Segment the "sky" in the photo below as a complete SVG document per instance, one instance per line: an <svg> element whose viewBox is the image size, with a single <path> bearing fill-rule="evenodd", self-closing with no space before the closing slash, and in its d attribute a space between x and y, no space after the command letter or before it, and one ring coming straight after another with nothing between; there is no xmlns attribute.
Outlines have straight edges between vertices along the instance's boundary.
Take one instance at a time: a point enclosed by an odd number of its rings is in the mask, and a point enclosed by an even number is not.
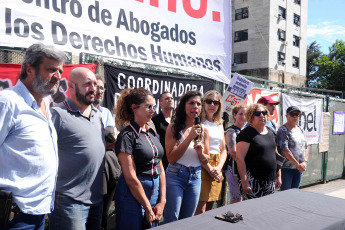
<svg viewBox="0 0 345 230"><path fill-rule="evenodd" d="M323 53L328 54L329 52L329 48L337 39L340 40L340 39L345 41L345 0L308 0L308 21L307 40L308 46L311 42L316 41L320 46L320 48Z"/></svg>

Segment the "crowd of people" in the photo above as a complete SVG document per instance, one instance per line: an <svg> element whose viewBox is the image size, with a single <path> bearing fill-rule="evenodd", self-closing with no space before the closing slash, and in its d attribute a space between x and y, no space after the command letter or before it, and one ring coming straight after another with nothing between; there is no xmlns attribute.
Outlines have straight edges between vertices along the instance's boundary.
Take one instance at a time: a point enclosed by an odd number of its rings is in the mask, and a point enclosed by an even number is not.
<svg viewBox="0 0 345 230"><path fill-rule="evenodd" d="M101 106L105 88L104 78L83 67L74 68L70 74L68 84L70 95L65 101L50 108L48 96L54 94L58 89L65 60L64 53L51 46L35 44L27 48L18 82L15 86L0 92L0 191L10 191L13 195L12 214L7 225L0 225L0 229L44 229L47 213L49 217L49 229L107 229L107 217L110 204L115 199L116 219L116 229L145 229L200 214L211 209L216 201L221 199L222 185L225 177L230 190L231 204L272 194L278 187L282 190L299 187L303 173L306 169L309 157L307 144L303 131L297 125L301 110L293 105L286 110L287 122L276 131L276 125L270 119L278 102L267 96L260 98L257 104L248 105L240 104L232 108L233 125L224 128L222 95L213 89L203 95L198 91L192 90L183 94L176 105L171 92L163 92L159 98L160 112L154 116L156 109L153 94L145 88L123 89L114 109L115 119L107 108Z"/></svg>

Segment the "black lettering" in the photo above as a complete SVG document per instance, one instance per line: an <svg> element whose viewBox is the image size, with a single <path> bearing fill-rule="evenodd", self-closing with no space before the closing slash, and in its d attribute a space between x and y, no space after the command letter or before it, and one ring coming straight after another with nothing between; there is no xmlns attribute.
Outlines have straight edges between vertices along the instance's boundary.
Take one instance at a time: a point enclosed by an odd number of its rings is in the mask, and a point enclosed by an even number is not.
<svg viewBox="0 0 345 230"><path fill-rule="evenodd" d="M40 24L36 22L34 22L33 24L32 22L31 29L34 34L35 35L31 35L31 37L37 40L44 40L44 38L45 38L43 33L40 30L44 29L42 28L44 27Z"/></svg>
<svg viewBox="0 0 345 230"><path fill-rule="evenodd" d="M195 33L194 32L190 32L189 35L189 44L191 45L195 45L196 44Z"/></svg>
<svg viewBox="0 0 345 230"><path fill-rule="evenodd" d="M60 12L60 10L57 5L57 1L55 0L53 0L53 7L54 11L59 12Z"/></svg>
<svg viewBox="0 0 345 230"><path fill-rule="evenodd" d="M178 29L178 24L175 24L175 27L170 29L170 37L172 41L179 42Z"/></svg>
<svg viewBox="0 0 345 230"><path fill-rule="evenodd" d="M103 51L103 45L102 40L98 37L93 37L91 41L93 49L98 53L102 53Z"/></svg>
<svg viewBox="0 0 345 230"><path fill-rule="evenodd" d="M118 36L116 36L115 39L115 44L116 48L117 56L120 56L127 57L126 46L124 43L120 42ZM123 55L121 55L120 47L122 50Z"/></svg>
<svg viewBox="0 0 345 230"><path fill-rule="evenodd" d="M308 113L307 118L307 129L309 132L313 130L313 127L309 127L309 124L313 124L314 120L313 118L313 114L312 113Z"/></svg>
<svg viewBox="0 0 345 230"><path fill-rule="evenodd" d="M217 69L215 70L219 72L221 69L220 65L220 61L218 60L214 60L213 62L213 66Z"/></svg>
<svg viewBox="0 0 345 230"><path fill-rule="evenodd" d="M82 16L82 7L80 3L81 2L79 2L76 0L71 0L70 5L70 9L71 13L74 17L79 18Z"/></svg>
<svg viewBox="0 0 345 230"><path fill-rule="evenodd" d="M70 1L68 0L61 0L61 13L66 14L66 4Z"/></svg>
<svg viewBox="0 0 345 230"><path fill-rule="evenodd" d="M54 44L63 45L65 45L67 42L67 31L63 24L60 23L55 21L52 21L52 32L53 40ZM58 33L58 28L60 33L61 40L60 38L59 40Z"/></svg>
<svg viewBox="0 0 345 230"><path fill-rule="evenodd" d="M18 18L14 21L14 31L17 36L27 38L29 35L29 26L27 22L24 19ZM21 23L23 26L23 34L21 34L20 29Z"/></svg>
<svg viewBox="0 0 345 230"><path fill-rule="evenodd" d="M95 5L90 5L88 8L88 13L90 21L99 23L100 22L99 13L99 2L97 1L95 1ZM93 14L94 12L94 16Z"/></svg>
<svg viewBox="0 0 345 230"><path fill-rule="evenodd" d="M185 30L181 30L180 33L180 37L179 35L180 41L184 44L186 44L188 41L188 35L186 31Z"/></svg>
<svg viewBox="0 0 345 230"><path fill-rule="evenodd" d="M163 52L165 63L170 64L172 64L173 66L174 62L171 52L168 52L168 53L164 51ZM168 59L169 57L169 61Z"/></svg>
<svg viewBox="0 0 345 230"><path fill-rule="evenodd" d="M101 19L104 25L109 26L112 24L112 19L111 21L112 17L110 11L106 9L103 9L101 13ZM110 20L107 20L108 19Z"/></svg>
<svg viewBox="0 0 345 230"><path fill-rule="evenodd" d="M130 44L129 44L127 48L127 52L129 56L133 59L137 59L138 56L136 47L134 45Z"/></svg>
<svg viewBox="0 0 345 230"><path fill-rule="evenodd" d="M155 46L151 44L150 46L151 48L151 50L152 58L155 59L153 60L157 62L156 58L158 58L155 56L159 56L158 57L161 62L162 63L163 63L163 59L161 51L161 47L159 46L157 46L157 53L154 48L154 47Z"/></svg>
<svg viewBox="0 0 345 230"><path fill-rule="evenodd" d="M107 39L106 39L104 43L104 48L106 52L110 55L114 55L115 54L115 50L112 49L112 50L109 49L109 45L112 45L110 46L114 47L114 44L111 40Z"/></svg>
<svg viewBox="0 0 345 230"><path fill-rule="evenodd" d="M139 21L138 19L134 17L133 12L130 12L130 27L132 32L138 33L140 30L139 25Z"/></svg>
<svg viewBox="0 0 345 230"><path fill-rule="evenodd" d="M209 70L213 70L213 68L212 61L210 59L206 59L205 62L206 65Z"/></svg>
<svg viewBox="0 0 345 230"><path fill-rule="evenodd" d="M169 28L167 26L163 25L162 27L161 25L161 30L162 30L161 34L161 38L164 40L169 40Z"/></svg>
<svg viewBox="0 0 345 230"><path fill-rule="evenodd" d="M6 31L5 29L6 35L11 35L12 30L11 21L11 9L7 8L5 8L5 19Z"/></svg>
<svg viewBox="0 0 345 230"><path fill-rule="evenodd" d="M146 54L145 51L146 51L144 47L139 47L138 50L139 55L140 54L139 58L143 61L146 61L148 59Z"/></svg>
<svg viewBox="0 0 345 230"><path fill-rule="evenodd" d="M71 32L69 35L69 39L71 44L73 48L77 49L81 49L82 47L82 42L81 38L79 34L75 32Z"/></svg>
<svg viewBox="0 0 345 230"><path fill-rule="evenodd" d="M120 28L120 26L124 26L128 32L129 29L128 24L125 12L123 9L121 9L119 15L117 25L117 26L115 27Z"/></svg>
<svg viewBox="0 0 345 230"><path fill-rule="evenodd" d="M140 23L141 31L144 35L148 35L150 32L150 26L148 22L144 20Z"/></svg>
<svg viewBox="0 0 345 230"><path fill-rule="evenodd" d="M91 36L89 35L83 35L84 47L85 50L89 50L89 41L91 41Z"/></svg>

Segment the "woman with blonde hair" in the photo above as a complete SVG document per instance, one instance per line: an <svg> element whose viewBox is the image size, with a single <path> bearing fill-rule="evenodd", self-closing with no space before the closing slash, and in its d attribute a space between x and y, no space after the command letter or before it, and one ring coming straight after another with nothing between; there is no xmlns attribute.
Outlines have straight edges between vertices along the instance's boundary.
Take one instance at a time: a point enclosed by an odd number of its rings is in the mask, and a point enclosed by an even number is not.
<svg viewBox="0 0 345 230"><path fill-rule="evenodd" d="M196 212L196 215L212 209L214 202L221 199L221 191L223 178L222 173L222 168L227 156L226 152L226 148L224 134L222 115L222 98L219 92L213 90L209 90L204 96L202 101L203 107L201 115L201 120L204 125L208 130L209 134L209 148L210 158L208 163L202 168L201 177L201 191L199 201Z"/></svg>
<svg viewBox="0 0 345 230"><path fill-rule="evenodd" d="M266 122L269 121L269 112L265 106L260 104L251 104L245 113L246 121L251 124L251 125L243 129L236 138L236 160L239 173L241 177L242 191L241 190L243 199L251 199L268 195L273 193L276 185L277 189L281 184L281 179L280 170L277 170L276 151L277 139L273 130L265 126Z"/></svg>
<svg viewBox="0 0 345 230"><path fill-rule="evenodd" d="M229 152L229 158L226 163L227 167L225 172L229 187L231 200L230 199L230 204L240 202L242 198L239 185L240 181L239 179L236 161L236 138L237 136L243 128L246 123L245 114L247 107L245 104L238 104L232 107L232 115L235 123L226 130L225 138L228 152Z"/></svg>

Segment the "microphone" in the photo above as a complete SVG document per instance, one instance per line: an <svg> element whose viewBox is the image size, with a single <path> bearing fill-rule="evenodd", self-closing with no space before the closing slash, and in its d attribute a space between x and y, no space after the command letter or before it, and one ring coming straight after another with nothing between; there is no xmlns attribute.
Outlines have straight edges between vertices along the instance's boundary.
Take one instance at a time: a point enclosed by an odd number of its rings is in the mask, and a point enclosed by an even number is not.
<svg viewBox="0 0 345 230"><path fill-rule="evenodd" d="M195 117L194 124L195 125L200 125L200 117ZM199 136L198 134L198 136L193 140L198 140Z"/></svg>

